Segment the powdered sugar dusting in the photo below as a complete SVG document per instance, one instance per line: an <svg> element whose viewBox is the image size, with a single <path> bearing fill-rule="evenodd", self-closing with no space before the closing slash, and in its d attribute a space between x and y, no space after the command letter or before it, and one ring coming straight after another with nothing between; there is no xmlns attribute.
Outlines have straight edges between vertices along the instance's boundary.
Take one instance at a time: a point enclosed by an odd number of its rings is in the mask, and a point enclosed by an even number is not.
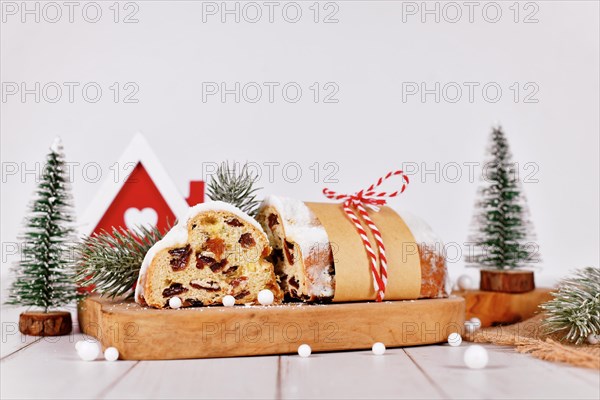
<svg viewBox="0 0 600 400"><path fill-rule="evenodd" d="M418 216L406 211L399 212L399 214L407 225L414 237L417 244L421 244L433 249L443 246L443 241L436 235L428 224Z"/></svg>
<svg viewBox="0 0 600 400"><path fill-rule="evenodd" d="M295 225L299 226L304 225L314 224L315 216L305 204L303 201L295 199L271 195L264 198L263 205L275 207L285 219L284 224L290 225Z"/></svg>
<svg viewBox="0 0 600 400"><path fill-rule="evenodd" d="M278 211L282 218L285 232L287 237L298 244L301 248L302 253L304 257L308 257L313 251L322 249L329 245L329 241L327 233L316 217L303 201L295 199L270 195L263 202L263 206L272 206Z"/></svg>
<svg viewBox="0 0 600 400"><path fill-rule="evenodd" d="M334 297L334 288L332 284L332 277L329 272L328 268L323 268L319 269L315 268L311 268L309 272L310 279L312 283L311 291L321 297Z"/></svg>

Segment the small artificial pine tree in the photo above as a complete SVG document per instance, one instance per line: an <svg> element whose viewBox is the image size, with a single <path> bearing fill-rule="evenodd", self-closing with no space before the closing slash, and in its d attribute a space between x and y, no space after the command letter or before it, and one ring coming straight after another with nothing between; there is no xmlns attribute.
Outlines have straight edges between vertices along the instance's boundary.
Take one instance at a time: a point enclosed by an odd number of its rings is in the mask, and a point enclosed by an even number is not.
<svg viewBox="0 0 600 400"><path fill-rule="evenodd" d="M46 313L51 309L65 305L78 298L74 281L74 271L69 260L68 254L73 235L72 224L74 220L72 212L72 200L61 140L57 138L52 145L46 161L31 209L30 215L26 216L21 260L15 265L14 271L16 275L9 292L7 304L41 308Z"/></svg>
<svg viewBox="0 0 600 400"><path fill-rule="evenodd" d="M507 139L501 127L495 127L492 131L488 152L489 158L485 165L483 177L484 184L480 191L481 198L476 202L476 210L474 220L474 231L469 239L475 250L467 256L467 262L472 266L483 268L501 269L512 269L524 266L526 262L536 261L530 259L537 248L530 243L533 238L531 224L527 217L527 209L525 197L521 191L517 169L512 161L512 157Z"/></svg>

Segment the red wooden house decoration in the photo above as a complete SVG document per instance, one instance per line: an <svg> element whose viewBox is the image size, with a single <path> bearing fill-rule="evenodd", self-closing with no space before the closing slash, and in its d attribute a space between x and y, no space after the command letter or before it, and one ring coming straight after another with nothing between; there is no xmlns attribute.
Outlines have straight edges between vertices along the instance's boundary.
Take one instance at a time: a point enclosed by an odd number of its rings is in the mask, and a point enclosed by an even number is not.
<svg viewBox="0 0 600 400"><path fill-rule="evenodd" d="M190 193L188 198L184 199L180 194L143 136L137 133L115 166L121 171L126 170L131 172L118 181L112 176L108 177L90 205L82 221L81 234L86 235L103 231L111 232L113 227L120 227L131 229L143 225L151 227L156 226L163 231L174 224L178 216L182 216L190 205L194 205L204 201L204 181L191 181L190 186Z"/></svg>

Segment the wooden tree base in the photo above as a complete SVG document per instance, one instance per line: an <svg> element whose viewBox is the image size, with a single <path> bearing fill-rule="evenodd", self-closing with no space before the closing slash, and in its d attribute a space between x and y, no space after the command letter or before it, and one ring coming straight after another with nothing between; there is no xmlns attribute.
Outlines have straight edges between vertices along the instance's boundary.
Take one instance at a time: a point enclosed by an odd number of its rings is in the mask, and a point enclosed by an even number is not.
<svg viewBox="0 0 600 400"><path fill-rule="evenodd" d="M19 323L19 328L20 332L26 335L37 336L57 336L69 334L72 330L72 320L70 312L58 311L52 312L27 312L20 314Z"/></svg>
<svg viewBox="0 0 600 400"><path fill-rule="evenodd" d="M480 270L480 289L484 291L489 291L511 293L523 293L535 290L534 275L533 271L509 270L504 271L500 270Z"/></svg>
<svg viewBox="0 0 600 400"><path fill-rule="evenodd" d="M453 292L454 295L464 297L466 304L466 320L476 317L480 319L483 327L486 327L511 324L525 320L533 316L540 311L539 305L554 298L551 294L552 289L546 288L539 288L529 292L516 294L475 290L457 291Z"/></svg>

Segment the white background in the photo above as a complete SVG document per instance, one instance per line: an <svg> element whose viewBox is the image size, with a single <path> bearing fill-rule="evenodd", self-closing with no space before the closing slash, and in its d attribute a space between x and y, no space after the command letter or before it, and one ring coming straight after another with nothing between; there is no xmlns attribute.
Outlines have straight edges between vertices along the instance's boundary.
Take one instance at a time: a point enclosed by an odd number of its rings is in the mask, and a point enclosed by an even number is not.
<svg viewBox="0 0 600 400"><path fill-rule="evenodd" d="M490 128L496 120L502 123L522 172L537 182L524 183L542 255L538 281L549 285L575 267L599 264L599 8L597 2L545 1L518 4L520 22L515 22L513 2L497 2L503 14L496 24L485 20L495 18L495 8L479 2L469 23L468 8L461 3L462 19L451 24L456 11L440 2L441 22L435 23L435 15L405 14L408 2L336 2L338 23L323 23L324 17L336 8L320 4L319 24L313 21L312 2L299 2L303 15L298 23L287 22L282 15L283 1L275 9L273 24L268 22L268 8L262 5L263 18L254 24L228 14L225 24L218 15L204 15L202 1L136 1L138 23L122 23L123 17L135 9L120 3L119 23L114 22L113 2L99 2L103 15L97 24L84 21L81 2L69 23L68 8L61 5L62 19L54 24L43 19L53 19L56 12L40 4L40 23L30 14L23 23L19 2L16 16L3 8L1 68L1 82L25 82L31 89L35 82L79 82L72 104L65 89L59 102L49 103L54 91L35 102L34 96L3 95L1 128L2 184L1 196L2 286L6 288L8 264L15 258L6 252L7 243L14 242L36 183L34 175L25 173L43 159L55 135L62 136L68 160L77 164L73 185L77 211L81 215L101 185L91 167L86 178L82 167L91 161L100 164L105 179L113 179L110 169L136 131L142 130L183 196L187 194L189 180L203 178L203 163L228 160L280 163L270 183L266 167L261 180L266 192L312 200L323 200L321 189L326 186L347 193L366 187L379 176L406 163L418 168L406 193L391 205L423 216L447 243L463 243L467 237L477 185L464 163L482 162ZM214 96L202 102L203 82L249 83L280 82L272 104L265 91L257 103ZM465 85L461 100L451 104L452 91L436 103L433 95L403 98L403 82L425 82L430 89L438 82L479 82L471 103ZM314 102L311 84L333 82L338 86L337 103ZM136 83L138 103L113 102L112 83ZM281 85L296 81L304 91L300 100L292 104L281 97ZM82 98L81 87L88 82L97 82L104 91L100 100L93 104ZM481 86L494 81L503 89L502 98L494 103L483 98ZM325 183L323 165L329 161L338 165L337 184ZM538 86L537 103L525 103L523 86L530 81ZM284 178L283 165L292 162L299 163L303 176L295 183L293 166ZM463 261L450 263L451 274L455 277L464 272ZM516 102L509 86L518 81L522 91ZM318 161L321 171L316 183L312 165ZM537 23L522 22L534 10ZM454 182L457 164L462 166L462 176ZM13 175L6 172L17 164L19 170ZM439 173L422 174L423 169L435 170ZM94 18L94 10L88 8L88 18ZM288 8L288 19L294 17L293 9Z"/></svg>

